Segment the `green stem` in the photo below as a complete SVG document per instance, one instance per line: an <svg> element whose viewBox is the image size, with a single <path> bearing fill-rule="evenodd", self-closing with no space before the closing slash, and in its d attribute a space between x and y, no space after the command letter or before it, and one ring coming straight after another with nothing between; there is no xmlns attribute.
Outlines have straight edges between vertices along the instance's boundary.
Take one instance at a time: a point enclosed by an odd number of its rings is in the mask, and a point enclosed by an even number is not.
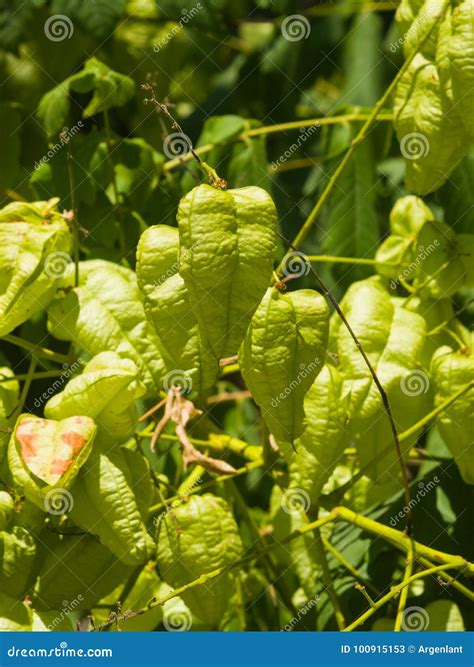
<svg viewBox="0 0 474 667"><path fill-rule="evenodd" d="M474 387L474 380L462 387L456 392L441 403L441 404L426 415L415 424L401 433L399 438L401 442L406 440L444 411L460 397Z"/></svg>
<svg viewBox="0 0 474 667"><path fill-rule="evenodd" d="M11 334L7 334L0 339L27 350L36 356L34 357L47 359L62 364L66 363L69 364L74 360L68 355L60 354L46 348L37 345L31 342Z"/></svg>
<svg viewBox="0 0 474 667"><path fill-rule="evenodd" d="M32 379L33 380L48 378L57 377L62 375L64 371L47 371L43 372L34 373ZM10 377L4 376L0 372L0 384L5 383L11 381L22 381L28 378L28 373L24 373L15 375Z"/></svg>
<svg viewBox="0 0 474 667"><path fill-rule="evenodd" d="M403 551L407 552L410 538L398 531L358 514L344 507L336 507L324 517L298 528L281 541L262 547L261 551L250 554L228 565L219 567L176 589L160 599L153 598L144 609L128 616L139 615L157 606L162 606L165 602L232 570L252 562L263 553L284 545L301 536L314 531L329 523L341 520L363 528L369 532L386 539L389 543ZM474 564L467 561L462 557L444 553L414 541L417 554L442 564L410 578L412 579L446 569L466 570L474 576ZM99 629L110 626L111 622L105 622ZM378 601L374 605L382 606L382 602ZM403 588L405 581L396 588ZM388 599L394 596L390 592ZM353 629L349 625L345 630ZM122 618L118 620L126 620Z"/></svg>
<svg viewBox="0 0 474 667"><path fill-rule="evenodd" d="M456 579L443 571L439 573L439 577L445 581L449 585L455 588L464 595L472 602L474 602L474 593ZM433 563L427 559L423 557L418 557L418 559L421 563L427 567L433 567Z"/></svg>
<svg viewBox="0 0 474 667"><path fill-rule="evenodd" d="M410 55L405 61L394 78L385 91L385 92L375 105L372 112L367 119L359 131L345 155L332 174L327 184L318 200L294 240L292 245L299 247L306 237L315 220L331 194L339 177L344 170L351 159L357 147L365 138L369 129L377 119L383 107L389 99L396 86L409 67L413 59L427 41L433 30L443 15L449 0L445 0L442 6L439 10L439 14L430 27L422 39L418 41Z"/></svg>
<svg viewBox="0 0 474 667"><path fill-rule="evenodd" d="M371 607L351 624L345 628L346 632L352 631L364 623L379 609L396 596L401 591L415 581L419 579L454 567L452 564L445 564L430 568L414 575L413 575L398 585L391 588L391 591L381 598L373 603Z"/></svg>
<svg viewBox="0 0 474 667"><path fill-rule="evenodd" d="M393 266L397 266L398 264L394 262L381 262L374 259L366 258L344 257L331 256L323 255L309 255L305 258L312 262L324 262L335 263L352 264L375 265Z"/></svg>
<svg viewBox="0 0 474 667"><path fill-rule="evenodd" d="M118 218L117 223L120 247L123 257L125 258L127 254L127 247L123 221L122 209L120 203L114 163L112 156L113 151L112 144L112 140L110 122L108 110L104 109L103 114L105 134L110 174L115 203L114 207Z"/></svg>
<svg viewBox="0 0 474 667"><path fill-rule="evenodd" d="M406 558L406 565L403 580L405 585L401 591L395 622L394 631L400 631L407 599L410 588L409 581L413 573L413 568L415 556L414 542L411 540L409 549Z"/></svg>
<svg viewBox="0 0 474 667"><path fill-rule="evenodd" d="M330 117L321 117L271 125L247 130L229 141L221 142L214 144L207 144L197 148L193 149L194 155L190 152L178 158L172 159L163 164L163 169L165 173L196 157L208 153L217 146L231 144L257 136L267 135L284 131L297 130L302 127L307 127L315 125L331 125L349 122L363 121L370 117L368 113L354 113ZM379 121L393 121L395 115L387 113L379 116Z"/></svg>
<svg viewBox="0 0 474 667"><path fill-rule="evenodd" d="M355 589L362 593L362 594L372 608L376 605L375 604L373 600L366 590L365 586L360 584L358 581L354 586Z"/></svg>
<svg viewBox="0 0 474 667"><path fill-rule="evenodd" d="M365 579L361 574L334 546L328 539L322 536L322 541L325 548L326 549L353 575L356 580L360 580L364 582L364 585L372 589L374 593L378 595L380 592L370 581Z"/></svg>
<svg viewBox="0 0 474 667"><path fill-rule="evenodd" d="M15 410L14 415L13 421L15 421L22 412L31 384L33 377L34 371L36 367L37 363L37 359L33 356L30 357L30 362L26 378L20 395L18 404Z"/></svg>
<svg viewBox="0 0 474 667"><path fill-rule="evenodd" d="M253 469L260 468L263 464L263 460L254 461L238 469L233 474L225 474L217 476L198 486L193 487L192 489L188 491L187 495L192 495L201 491L219 482L224 482L246 473ZM162 502L156 504L150 507L149 512L153 514L159 511L164 505L173 503L173 502L182 498L179 494L166 499Z"/></svg>
<svg viewBox="0 0 474 667"><path fill-rule="evenodd" d="M334 611L334 614L338 628L340 631L344 630L346 623L337 595L334 588L331 574L327 559L326 551L323 546L321 533L319 528L315 529L316 539L315 547L318 554L318 558L322 569L322 577L324 586L328 594L329 599Z"/></svg>

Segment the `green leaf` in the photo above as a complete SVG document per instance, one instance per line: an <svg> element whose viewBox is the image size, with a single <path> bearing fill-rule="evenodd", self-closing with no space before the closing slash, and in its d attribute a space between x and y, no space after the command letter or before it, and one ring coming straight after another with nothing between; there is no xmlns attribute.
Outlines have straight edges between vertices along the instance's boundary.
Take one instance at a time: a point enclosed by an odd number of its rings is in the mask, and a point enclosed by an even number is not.
<svg viewBox="0 0 474 667"><path fill-rule="evenodd" d="M375 163L372 145L370 139L364 141L358 148L347 167L338 180L337 193L327 211L324 226L323 251L330 255L368 258L372 256L379 237L378 219L375 205L377 180L375 170ZM327 148L329 154L338 152L341 141L350 140L354 137L358 127L353 125L352 129L342 126L337 128L332 132ZM365 277L368 271L359 267L353 273L358 277ZM338 276L347 275L347 268L333 271ZM338 160L332 160L328 167L330 173Z"/></svg>
<svg viewBox="0 0 474 667"><path fill-rule="evenodd" d="M242 546L237 526L230 509L225 501L211 494L205 494L201 496L192 496L169 513L165 513L158 525L157 538L158 545L157 556L157 566L164 580L175 588L186 584L206 573L229 564L238 559L242 553ZM205 587L198 587L183 593L181 597L192 612L198 616L210 629L217 629L235 591L235 574L230 571L211 581L207 582Z"/></svg>
<svg viewBox="0 0 474 667"><path fill-rule="evenodd" d="M429 618L429 625L425 628L431 632L464 632L466 628L464 624L462 615L458 605L450 600L435 600L427 605L425 609Z"/></svg>
<svg viewBox="0 0 474 667"><path fill-rule="evenodd" d="M375 13L358 13L353 17L344 45L344 70L346 78L342 100L343 104L352 104L369 107L374 105L381 95L381 87L382 61L380 57L383 25L381 17Z"/></svg>
<svg viewBox="0 0 474 667"><path fill-rule="evenodd" d="M58 135L65 125L68 119L70 107L69 91L70 87L70 79L67 79L46 93L41 99L37 111L37 116L45 131L48 136L53 136Z"/></svg>
<svg viewBox="0 0 474 667"><path fill-rule="evenodd" d="M203 146L209 144L216 144L224 142L236 137L244 130L248 121L240 116L234 115L226 115L222 116L213 116L205 121L199 139L198 146Z"/></svg>
<svg viewBox="0 0 474 667"><path fill-rule="evenodd" d="M74 340L78 347L91 356L114 349L121 357L133 360L140 371L140 378L146 386L149 395L157 395L162 387L161 382L164 371L164 367L159 350L159 340L146 319L134 272L118 265L100 260L92 260L80 263L80 285L55 300L48 309L48 327L53 335L63 340ZM72 286L73 282L73 274L69 273L63 279L64 285Z"/></svg>
<svg viewBox="0 0 474 667"><path fill-rule="evenodd" d="M279 293L276 289L269 288L254 316L239 352L239 358L242 375L255 400L270 431L280 446L283 454L289 454L292 444L303 432L304 409L303 404L305 396L324 364L328 333L328 307L323 297L313 290L300 290L286 294Z"/></svg>
<svg viewBox="0 0 474 667"><path fill-rule="evenodd" d="M51 14L63 14L69 17L75 24L77 23L86 33L90 33L99 40L109 37L113 32L120 19L125 18L127 1L125 0L95 0L91 3L80 0L53 0L51 8Z"/></svg>
<svg viewBox="0 0 474 667"><path fill-rule="evenodd" d="M35 7L33 3L26 3L22 0L1 0L0 5L0 43L5 50L16 52L20 43L26 39L31 23Z"/></svg>
<svg viewBox="0 0 474 667"><path fill-rule="evenodd" d="M127 579L132 569L124 564L92 535L58 535L46 530L41 533L42 557L38 563L37 576L32 599L36 611L63 610L63 615L75 610L87 610L104 596L111 592L118 581ZM52 629L57 630L55 622Z"/></svg>
<svg viewBox="0 0 474 667"><path fill-rule="evenodd" d="M0 104L0 142L2 146L2 150L0 156L0 193L4 191L16 184L18 178L20 167L20 149L21 145L20 134L20 128L21 118L18 110L9 104Z"/></svg>
<svg viewBox="0 0 474 667"><path fill-rule="evenodd" d="M74 499L74 503L70 513L71 519L81 528L98 536L101 542L123 563L133 565L144 563L152 557L154 543L147 531L146 523L153 496L153 487L147 461L140 455L124 448L117 448L107 453L93 452L89 462L77 479L71 491Z"/></svg>
<svg viewBox="0 0 474 667"><path fill-rule="evenodd" d="M124 441L131 437L138 422L138 413L134 402L147 391L138 378L138 369L133 361L121 357L114 351L98 353L84 368L82 374L71 379L63 391L51 398L45 406L44 415L51 419L62 419L80 414L90 417L98 424L98 438L102 446Z"/></svg>
<svg viewBox="0 0 474 667"><path fill-rule="evenodd" d="M135 90L135 85L132 79L113 70L96 58L92 57L86 61L82 70L66 79L45 94L40 101L37 112L38 117L48 135L53 136L58 133L67 122L70 106L69 96L71 91L86 93L93 92L93 96L83 112L82 117L87 118L97 113L105 111L111 108L123 106L133 97Z"/></svg>
<svg viewBox="0 0 474 667"><path fill-rule="evenodd" d="M32 621L32 613L29 607L25 604L1 592L0 595L0 632L20 632L31 631Z"/></svg>
<svg viewBox="0 0 474 667"><path fill-rule="evenodd" d="M84 118L90 117L100 112L105 111L111 108L123 106L127 102L133 97L135 90L135 85L132 79L113 70L93 56L86 62L82 72L71 77L71 88L76 91L81 92L89 92L93 90L93 96L83 113Z"/></svg>

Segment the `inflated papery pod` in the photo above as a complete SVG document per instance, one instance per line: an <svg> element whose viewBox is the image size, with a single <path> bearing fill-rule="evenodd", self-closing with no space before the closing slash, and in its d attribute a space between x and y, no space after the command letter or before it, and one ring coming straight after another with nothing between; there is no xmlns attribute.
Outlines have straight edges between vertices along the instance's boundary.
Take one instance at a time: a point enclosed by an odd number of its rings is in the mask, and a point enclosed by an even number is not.
<svg viewBox="0 0 474 667"><path fill-rule="evenodd" d="M399 284L410 283L416 288L422 298L441 298L453 294L462 287L474 284L474 266L472 259L474 252L474 234L457 234L446 224L436 220L430 210L419 197L407 196L398 200L392 210L390 217L391 234L381 245L376 254L377 272L391 278L391 286L395 288Z"/></svg>
<svg viewBox="0 0 474 667"><path fill-rule="evenodd" d="M57 282L70 258L71 233L67 224L56 208L59 198L31 203L11 203L0 210L0 336L6 335L19 325L46 306L53 297Z"/></svg>
<svg viewBox="0 0 474 667"><path fill-rule="evenodd" d="M78 287L72 288L72 273L67 273L63 278L60 285L66 289L59 291L57 297L48 308L48 329L56 338L72 341L88 355L93 356L105 351L113 350L122 357L133 360L140 371L140 378L146 386L148 395L156 396L162 388L162 378L165 371L156 334L146 319L138 287L135 273L129 269L101 260L92 260L79 263L80 283Z"/></svg>
<svg viewBox="0 0 474 667"><path fill-rule="evenodd" d="M395 125L401 152L406 158L406 184L410 189L419 194L424 195L438 188L446 179L467 150L467 138L459 117L459 111L453 101L450 91L441 85L438 69L433 62L418 52L396 86L394 105Z"/></svg>
<svg viewBox="0 0 474 667"><path fill-rule="evenodd" d="M436 59L442 81L446 81L446 86L451 87L453 100L456 105L461 123L464 129L466 137L466 142L472 142L474 138L474 116L473 112L474 104L474 16L472 0L452 0L447 10L439 32L438 49Z"/></svg>
<svg viewBox="0 0 474 667"><path fill-rule="evenodd" d="M123 563L135 565L145 562L154 555L155 547L154 542L147 530L147 522L154 492L148 464L145 458L139 454L119 446L106 453L94 450L71 489L73 500L70 516L73 522L83 529L97 536L104 545Z"/></svg>
<svg viewBox="0 0 474 667"><path fill-rule="evenodd" d="M308 391L304 399L304 408L307 425L302 435L295 443L295 449L289 453L289 469L290 481L288 489L288 499L295 498L298 502L300 494L304 501L316 506L323 487L340 461L345 448L348 447L351 439L348 424L348 407L349 397L343 394L342 378L336 367L325 365Z"/></svg>
<svg viewBox="0 0 474 667"><path fill-rule="evenodd" d="M414 424L430 411L432 400L428 373L421 363L426 336L426 324L421 316L402 307L401 300L393 300L381 284L380 278L374 277L352 284L342 300L340 306L366 353L378 377L388 396L397 428L401 432ZM366 474L382 484L387 478L398 476L399 466L390 426L380 395L369 370L357 347L346 328L334 314L331 324L331 342L339 360L339 370L343 378L342 391L349 395L349 430L356 443L359 459L362 466L368 466ZM407 451L416 439L416 435L402 443L403 450ZM386 456L381 453L393 443Z"/></svg>
<svg viewBox="0 0 474 667"><path fill-rule="evenodd" d="M57 421L45 419L29 414L21 414L18 419L8 445L8 464L14 484L25 496L46 512L53 514L59 514L70 509L71 495L68 489L90 454L97 429L96 424L89 416L76 416Z"/></svg>
<svg viewBox="0 0 474 667"><path fill-rule="evenodd" d="M211 494L205 494L201 496L194 496L165 515L159 523L157 533L157 564L161 577L171 586L175 588L182 586L209 572L228 565L240 558L242 554L242 544L236 523L229 507L224 500ZM211 629L218 629L235 591L235 571L230 571L185 592L181 596L188 607L201 621Z"/></svg>
<svg viewBox="0 0 474 667"><path fill-rule="evenodd" d="M123 563L94 536L89 534L80 535L60 534L45 529L40 535L37 560L35 564L36 580L31 598L34 608L41 611L63 609L65 614L78 610L88 609L113 590L119 581L126 581L132 572L132 568Z"/></svg>
<svg viewBox="0 0 474 667"><path fill-rule="evenodd" d="M472 436L472 418L474 407L473 392L468 390L438 416L437 423L440 434L452 454L464 481L469 484L474 484L474 448ZM436 351L432 359L431 370L435 396L435 405L438 406L455 393L472 382L474 371L474 357L467 352L455 352L448 346L443 346Z"/></svg>
<svg viewBox="0 0 474 667"><path fill-rule="evenodd" d="M135 401L146 393L146 389L139 379L139 370L133 361L121 357L114 351L99 353L86 364L82 374L71 379L63 391L51 398L45 406L44 414L48 418L56 420L80 414L93 418L98 426L97 441L102 447L127 440L133 433L139 420Z"/></svg>
<svg viewBox="0 0 474 667"><path fill-rule="evenodd" d="M142 293L146 316L156 332L160 342L161 350L168 374L165 389L170 389L173 384L179 385L182 391L192 397L202 398L214 384L220 371L217 360L201 342L197 320L191 307L187 288L179 272L179 234L177 229L162 224L147 229L141 236L137 251L137 275L139 287Z"/></svg>
<svg viewBox="0 0 474 667"><path fill-rule="evenodd" d="M36 543L34 538L30 531L20 526L12 526L7 529L0 530L0 590L10 596L20 598L26 594L32 573L33 564L36 553ZM0 503L3 501L0 497Z"/></svg>
<svg viewBox="0 0 474 667"><path fill-rule="evenodd" d="M265 422L284 455L290 451L294 442L304 431L304 397L324 364L327 345L329 322L329 312L324 297L312 290L300 290L284 294L275 289L269 288L254 315L239 353L240 368L245 381L255 401L260 408Z"/></svg>
<svg viewBox="0 0 474 667"><path fill-rule="evenodd" d="M179 271L187 288L192 311L197 321L202 342L215 358L219 359L236 354L252 317L270 282L276 248L276 228L277 218L275 206L269 194L261 188L251 187L225 191L219 190L207 185L200 185L187 194L179 203L178 220L180 243Z"/></svg>
<svg viewBox="0 0 474 667"><path fill-rule="evenodd" d="M0 384L0 465L2 461L4 449L10 437L10 429L13 423L12 417L19 398L19 384L17 380L9 379L14 377L14 373L9 367L0 367L0 380L4 380Z"/></svg>

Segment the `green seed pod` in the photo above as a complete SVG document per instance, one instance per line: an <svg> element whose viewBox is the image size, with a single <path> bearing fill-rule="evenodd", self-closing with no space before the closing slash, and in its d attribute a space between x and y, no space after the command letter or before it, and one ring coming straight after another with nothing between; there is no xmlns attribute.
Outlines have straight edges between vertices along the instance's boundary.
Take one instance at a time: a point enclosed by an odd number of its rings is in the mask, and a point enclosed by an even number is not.
<svg viewBox="0 0 474 667"><path fill-rule="evenodd" d="M474 407L473 392L467 391L439 415L437 424L442 438L452 454L459 469L462 477L467 484L474 484L474 447L472 443L472 416ZM472 380L474 369L474 357L460 352L454 352L449 346L443 346L437 350L432 359L431 370L435 395L435 406L439 405L463 387L469 384Z"/></svg>
<svg viewBox="0 0 474 667"><path fill-rule="evenodd" d="M0 490L0 532L6 529L13 515L14 509L14 500L7 491Z"/></svg>
<svg viewBox="0 0 474 667"><path fill-rule="evenodd" d="M12 417L19 398L19 385L18 381L12 379L0 383L0 465L1 465L5 446L8 442L10 435L10 429L12 425ZM11 378L15 375L9 367L0 367L0 379Z"/></svg>
<svg viewBox="0 0 474 667"><path fill-rule="evenodd" d="M229 507L225 501L211 494L205 494L201 496L191 496L188 501L171 510L159 524L157 539L158 544L157 557L157 565L163 579L174 588L182 586L213 570L227 566L242 555L242 546L237 526ZM192 612L204 623L212 629L218 628L231 598L235 592L235 573L230 571L184 593L180 596Z"/></svg>
<svg viewBox="0 0 474 667"><path fill-rule="evenodd" d="M69 229L63 217L56 210L57 199L52 199L47 202L37 202L30 204L13 202L0 210L0 336L4 336L46 306L53 298L58 280L70 259L69 255L71 239Z"/></svg>
<svg viewBox="0 0 474 667"><path fill-rule="evenodd" d="M145 393L145 387L138 379L138 369L133 361L121 357L115 352L102 352L94 357L85 367L82 374L70 380L63 391L51 398L46 405L44 413L47 418L56 420L80 414L93 418L98 426L98 441L104 446L127 440L133 433L138 421L138 413L134 401Z"/></svg>
<svg viewBox="0 0 474 667"><path fill-rule="evenodd" d="M261 409L266 424L284 453L289 451L295 440L302 434L304 427L304 397L324 364L328 334L328 307L323 297L313 290L300 290L283 295L275 289L268 289L253 318L239 353L239 357L242 374L254 399Z"/></svg>
<svg viewBox="0 0 474 667"><path fill-rule="evenodd" d="M348 397L342 396L342 379L337 368L325 365L304 397L304 408L307 425L305 431L295 443L296 449L289 454L289 472L290 476L289 495L293 490L302 492L307 495L312 505L316 506L323 487L335 468L345 448L349 443L350 437L347 429L348 411Z"/></svg>
<svg viewBox="0 0 474 667"><path fill-rule="evenodd" d="M134 565L143 563L152 557L155 547L154 543L147 531L146 525L154 491L147 461L140 455L124 448L118 447L106 453L94 451L70 490L74 501L70 511L70 517L78 526L99 537L100 541L124 563Z"/></svg>
<svg viewBox="0 0 474 667"><path fill-rule="evenodd" d="M342 300L340 306L366 353L378 377L388 396L398 430L402 431L415 423L430 410L431 400L429 376L420 364L426 338L426 324L421 316L402 307L398 300L392 300L376 277L352 284ZM339 369L343 378L343 392L349 395L350 431L355 441L361 465L369 467L366 474L379 483L398 475L399 465L394 444L387 455L380 455L393 441L389 422L379 392L357 346L340 320L335 314L331 323L331 335L339 360ZM407 451L415 439L416 433L412 439L403 442L403 450Z"/></svg>
<svg viewBox="0 0 474 667"><path fill-rule="evenodd" d="M472 0L454 0L452 9L451 26L451 31L448 54L452 64L452 86L454 99L459 108L459 115L462 120L466 133L468 141L474 142L474 14Z"/></svg>
<svg viewBox="0 0 474 667"><path fill-rule="evenodd" d="M276 248L276 209L270 196L263 188L249 187L234 190L222 191L207 185L200 185L192 190L181 200L178 211L178 220L180 243L179 270L188 291L192 311L197 321L203 345L218 359L236 354L252 317L270 282Z"/></svg>
<svg viewBox="0 0 474 667"><path fill-rule="evenodd" d="M140 371L140 377L147 389L148 395L156 396L162 388L162 379L164 368L159 349L159 342L155 333L146 320L135 275L133 271L109 262L93 261L92 268L87 261L80 264L80 276L82 281L78 287L69 290L62 296L54 300L48 308L48 328L53 335L62 340L73 340L79 348L92 356L105 351L113 350L121 356L134 361ZM69 273L63 282L68 283L70 279Z"/></svg>
<svg viewBox="0 0 474 667"><path fill-rule="evenodd" d="M440 82L438 70L434 64L418 52L397 85L394 102L395 126L402 153L406 158L406 182L408 187L419 194L426 194L438 188L446 179L467 150L466 137L458 116L458 111Z"/></svg>
<svg viewBox="0 0 474 667"><path fill-rule="evenodd" d="M70 502L70 495L67 489L89 456L96 433L96 426L93 420L85 416L76 416L58 421L43 419L30 414L22 414L18 419L8 447L8 463L15 485L31 500L46 512L59 514L55 503L64 504L69 508Z"/></svg>
<svg viewBox="0 0 474 667"><path fill-rule="evenodd" d="M178 230L164 225L159 225L147 229L141 236L137 251L137 274L138 282L143 298L145 312L159 339L163 358L169 374L167 384L175 383L181 387L183 391L193 397L203 397L215 383L219 373L218 361L201 345L197 321L192 311L186 286L178 271L179 265L179 239Z"/></svg>

